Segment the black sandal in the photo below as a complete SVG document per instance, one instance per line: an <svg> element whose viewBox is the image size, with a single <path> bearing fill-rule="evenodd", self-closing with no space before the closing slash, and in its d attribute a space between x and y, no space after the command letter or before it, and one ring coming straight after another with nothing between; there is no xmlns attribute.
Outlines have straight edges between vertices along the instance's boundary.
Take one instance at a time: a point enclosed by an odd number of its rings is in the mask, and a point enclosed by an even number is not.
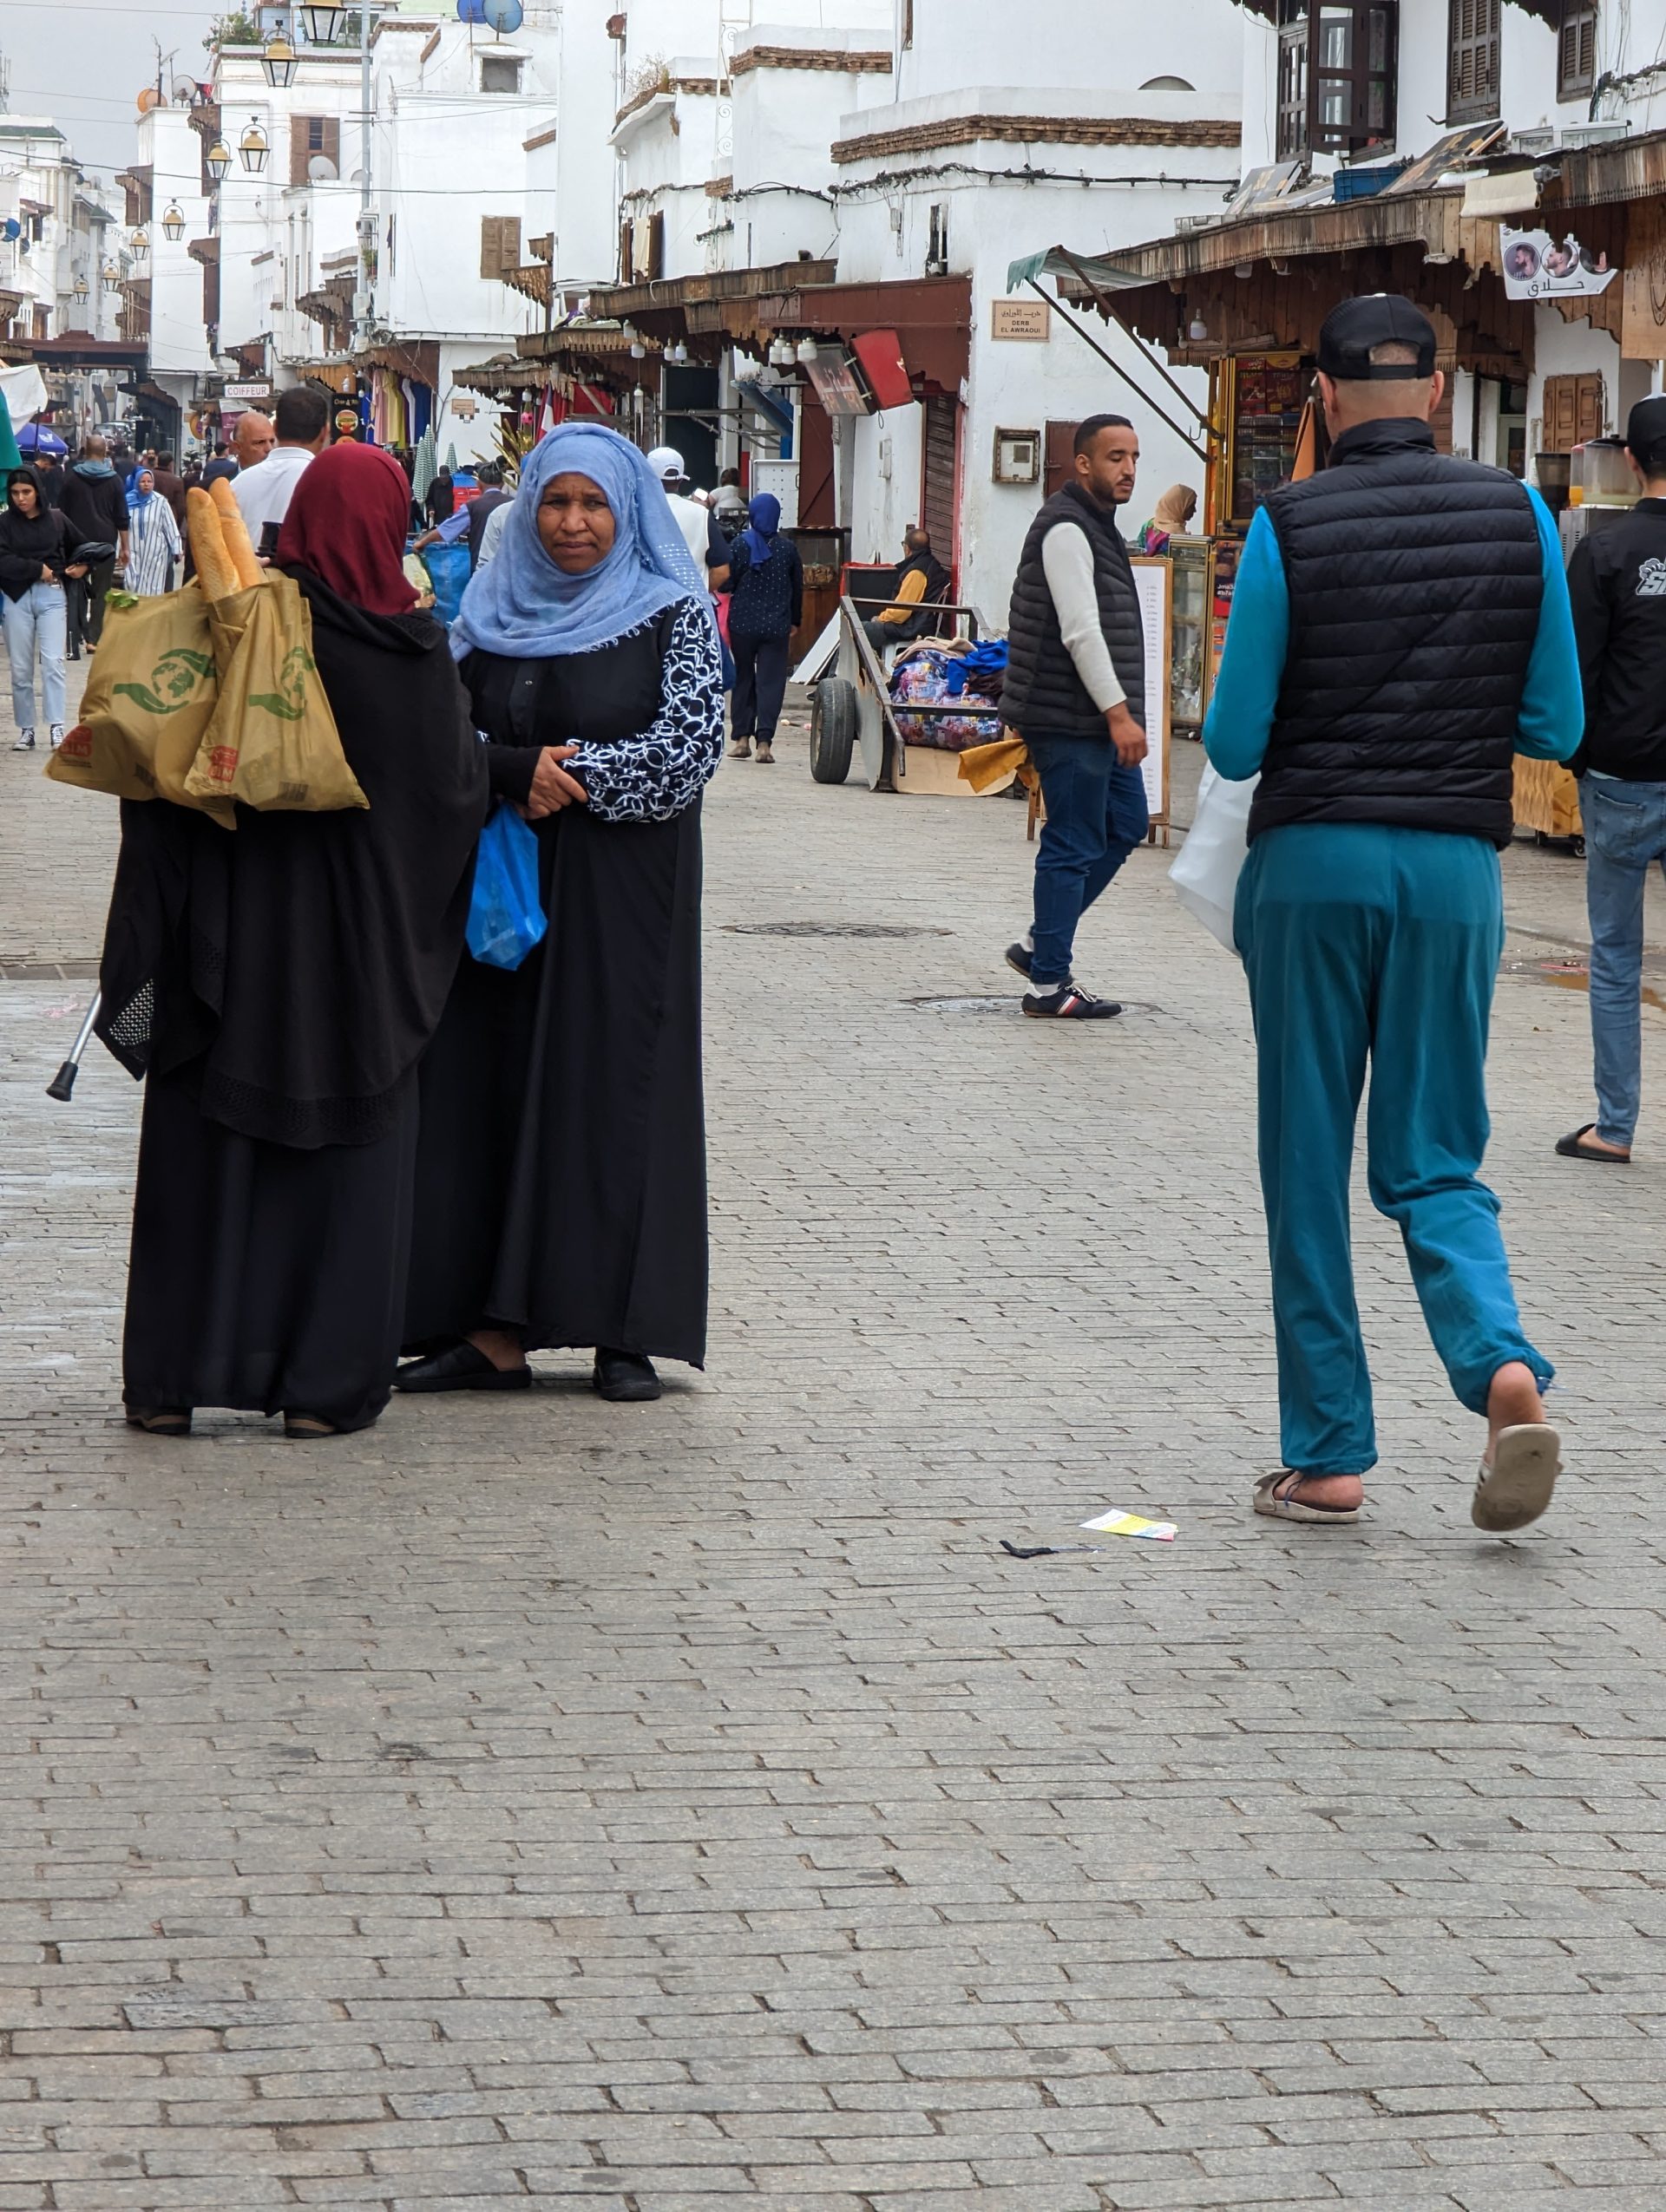
<svg viewBox="0 0 1666 2212"><path fill-rule="evenodd" d="M1630 1165L1630 1153L1606 1150L1586 1146L1582 1141L1594 1131L1596 1123L1585 1124L1557 1141L1554 1150L1560 1156L1584 1161L1597 1164Z"/></svg>
<svg viewBox="0 0 1666 2212"><path fill-rule="evenodd" d="M338 1432L335 1425L319 1417L299 1411L285 1410L283 1417L285 1436L291 1440L314 1440L335 1436Z"/></svg>
<svg viewBox="0 0 1666 2212"><path fill-rule="evenodd" d="M126 1424L150 1435L162 1436L186 1436L191 1433L193 1417L191 1409L134 1409L125 1411Z"/></svg>

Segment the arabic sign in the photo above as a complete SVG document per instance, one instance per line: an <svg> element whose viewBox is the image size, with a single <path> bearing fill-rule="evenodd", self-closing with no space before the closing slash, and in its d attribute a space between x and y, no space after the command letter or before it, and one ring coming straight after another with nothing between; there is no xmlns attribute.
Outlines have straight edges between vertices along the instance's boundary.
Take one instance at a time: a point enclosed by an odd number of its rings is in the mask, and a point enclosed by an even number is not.
<svg viewBox="0 0 1666 2212"><path fill-rule="evenodd" d="M843 354L823 349L816 362L806 363L808 376L829 416L866 416L876 410L851 363Z"/></svg>
<svg viewBox="0 0 1666 2212"><path fill-rule="evenodd" d="M1506 298L1521 300L1592 297L1603 293L1618 272L1605 254L1583 246L1571 232L1557 241L1545 230L1521 231L1500 225L1501 258Z"/></svg>

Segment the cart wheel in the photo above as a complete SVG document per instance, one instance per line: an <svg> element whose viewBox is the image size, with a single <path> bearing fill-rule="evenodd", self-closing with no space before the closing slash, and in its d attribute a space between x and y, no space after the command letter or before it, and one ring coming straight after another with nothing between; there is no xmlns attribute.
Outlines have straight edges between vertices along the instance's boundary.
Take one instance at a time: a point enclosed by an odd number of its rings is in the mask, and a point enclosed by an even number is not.
<svg viewBox="0 0 1666 2212"><path fill-rule="evenodd" d="M1584 835L1575 835L1570 841L1570 851L1572 857L1577 860L1584 860L1586 856L1586 842Z"/></svg>
<svg viewBox="0 0 1666 2212"><path fill-rule="evenodd" d="M810 767L812 778L819 783L842 784L848 777L858 729L858 701L855 685L842 677L833 677L823 679L816 688L812 702L810 740Z"/></svg>

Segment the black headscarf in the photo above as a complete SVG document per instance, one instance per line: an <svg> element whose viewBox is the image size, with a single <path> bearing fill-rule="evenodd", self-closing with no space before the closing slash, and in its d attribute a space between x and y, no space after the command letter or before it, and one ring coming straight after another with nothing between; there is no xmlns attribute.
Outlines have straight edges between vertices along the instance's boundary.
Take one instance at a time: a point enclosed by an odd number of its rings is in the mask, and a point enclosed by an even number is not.
<svg viewBox="0 0 1666 2212"><path fill-rule="evenodd" d="M488 808L485 762L442 630L427 616L367 614L303 571L295 577L312 611L314 654L349 762L370 802L369 809L315 814L238 810L234 833L167 802L123 802L121 848L102 965L100 1037L135 1077L203 1057L202 1113L247 1136L303 1149L376 1142L392 1125L393 1092L434 1033L461 955L476 840Z"/></svg>
<svg viewBox="0 0 1666 2212"><path fill-rule="evenodd" d="M34 584L42 580L42 566L50 567L60 579L65 562L62 522L56 510L49 507L36 469L23 464L6 472L6 503L0 514L0 590L9 600L19 601ZM25 516L10 502L11 486L20 481L32 485L38 498L36 515Z"/></svg>

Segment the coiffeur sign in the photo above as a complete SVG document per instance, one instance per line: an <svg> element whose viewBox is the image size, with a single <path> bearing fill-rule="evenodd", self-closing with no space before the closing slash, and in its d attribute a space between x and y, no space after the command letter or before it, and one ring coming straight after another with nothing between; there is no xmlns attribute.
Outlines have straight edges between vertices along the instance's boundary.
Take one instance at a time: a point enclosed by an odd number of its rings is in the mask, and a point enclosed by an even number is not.
<svg viewBox="0 0 1666 2212"><path fill-rule="evenodd" d="M1558 242L1545 230L1522 231L1501 225L1501 259L1506 297L1516 299L1592 297L1604 292L1618 272L1605 255L1583 246L1571 232Z"/></svg>

